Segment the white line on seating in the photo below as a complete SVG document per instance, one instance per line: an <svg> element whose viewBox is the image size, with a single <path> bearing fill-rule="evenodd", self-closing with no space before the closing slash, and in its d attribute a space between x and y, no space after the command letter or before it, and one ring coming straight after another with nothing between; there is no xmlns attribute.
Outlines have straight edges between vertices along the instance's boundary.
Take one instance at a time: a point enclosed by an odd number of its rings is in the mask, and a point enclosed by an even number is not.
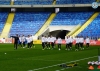
<svg viewBox="0 0 100 71"><path fill-rule="evenodd" d="M34 69L32 70L35 71L40 70L53 67L56 66L63 64L64 63L59 63L61 64L51 65L53 66L48 66L40 68ZM85 58L72 61L68 62L64 62L66 63L70 63L73 62L80 61L88 59L98 57L96 56L92 56L94 57L89 57ZM28 69L28 71L29 71L29 70Z"/></svg>

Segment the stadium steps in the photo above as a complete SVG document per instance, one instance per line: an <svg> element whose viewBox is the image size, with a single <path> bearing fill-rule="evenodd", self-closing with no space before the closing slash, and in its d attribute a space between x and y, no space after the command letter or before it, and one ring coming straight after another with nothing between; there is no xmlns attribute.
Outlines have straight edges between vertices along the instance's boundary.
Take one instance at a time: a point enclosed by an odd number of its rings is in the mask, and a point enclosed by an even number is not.
<svg viewBox="0 0 100 71"><path fill-rule="evenodd" d="M100 2L99 0L96 0L96 2ZM100 41L100 38L97 40Z"/></svg>
<svg viewBox="0 0 100 71"><path fill-rule="evenodd" d="M99 0L96 0L96 2L100 2Z"/></svg>
<svg viewBox="0 0 100 71"><path fill-rule="evenodd" d="M11 0L11 1L10 5L14 5L14 1Z"/></svg>
<svg viewBox="0 0 100 71"><path fill-rule="evenodd" d="M50 24L56 15L56 13L52 13L49 17L44 24L40 29L35 35L36 36L42 35L41 34Z"/></svg>
<svg viewBox="0 0 100 71"><path fill-rule="evenodd" d="M54 0L53 3L53 5L56 5L56 0Z"/></svg>
<svg viewBox="0 0 100 71"><path fill-rule="evenodd" d="M99 14L99 12L94 13L83 25L71 36L75 37L76 36L81 32L93 21Z"/></svg>
<svg viewBox="0 0 100 71"><path fill-rule="evenodd" d="M70 36L80 28L82 26L79 24L73 28L67 35L68 36Z"/></svg>
<svg viewBox="0 0 100 71"><path fill-rule="evenodd" d="M14 17L15 13L9 13L7 20L3 29L2 34L1 32L1 37L6 38L8 37L10 31L10 27L11 28Z"/></svg>

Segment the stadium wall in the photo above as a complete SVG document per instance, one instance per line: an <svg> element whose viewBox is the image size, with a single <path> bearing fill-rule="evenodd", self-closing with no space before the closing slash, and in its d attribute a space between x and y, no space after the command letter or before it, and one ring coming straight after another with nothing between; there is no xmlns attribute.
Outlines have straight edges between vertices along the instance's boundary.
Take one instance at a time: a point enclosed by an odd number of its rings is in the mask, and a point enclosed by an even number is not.
<svg viewBox="0 0 100 71"><path fill-rule="evenodd" d="M3 38L0 38L0 43L12 43L10 44L14 43L14 39L10 38L5 38L7 39ZM96 40L90 40L90 45L99 45L100 47L100 41ZM41 44L42 43L41 40L34 40L34 42L32 43L37 44ZM66 44L65 40L62 40L62 44ZM73 44L77 43L75 42L77 41L73 41ZM85 44L86 44L85 40L84 43ZM57 45L57 40L56 43Z"/></svg>
<svg viewBox="0 0 100 71"><path fill-rule="evenodd" d="M58 26L55 25L55 26L54 25L52 26L51 25L46 28L42 33L40 36L38 36L39 39L41 39L41 36L44 35L44 36L53 35L53 36L58 37L60 34L59 33L61 32L62 30L71 31L72 29L75 28L77 25L69 26L69 25L67 26L60 25L60 28L59 25ZM59 35L58 34L59 34ZM58 35L58 36L57 35Z"/></svg>
<svg viewBox="0 0 100 71"><path fill-rule="evenodd" d="M68 26L70 25L66 26L60 25L60 28L58 24L57 26L52 25L54 26L49 26L50 31L48 32L51 32L57 30L66 30L70 31L78 25Z"/></svg>

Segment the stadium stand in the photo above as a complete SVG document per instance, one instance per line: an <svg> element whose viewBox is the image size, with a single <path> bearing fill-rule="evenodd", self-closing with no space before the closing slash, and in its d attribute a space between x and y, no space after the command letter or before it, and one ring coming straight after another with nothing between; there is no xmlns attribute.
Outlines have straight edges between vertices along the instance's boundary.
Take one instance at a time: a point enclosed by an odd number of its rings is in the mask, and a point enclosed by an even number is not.
<svg viewBox="0 0 100 71"><path fill-rule="evenodd" d="M16 35L14 34L25 35L33 35L40 29L47 19L49 17L50 13L48 12L23 12L25 13L21 12L17 12L15 15L14 21L13 22L12 27L10 31L10 35Z"/></svg>
<svg viewBox="0 0 100 71"><path fill-rule="evenodd" d="M5 24L4 24L6 21L8 14L7 12L0 12L0 31L1 33L3 29Z"/></svg>
<svg viewBox="0 0 100 71"><path fill-rule="evenodd" d="M0 5L10 5L11 1L12 0L0 0Z"/></svg>
<svg viewBox="0 0 100 71"><path fill-rule="evenodd" d="M85 23L87 21L85 20L89 20L87 19L94 13L92 12L59 12L51 23L50 25L76 25L81 24L81 25ZM84 15L83 16L83 14L84 14Z"/></svg>
<svg viewBox="0 0 100 71"><path fill-rule="evenodd" d="M82 36L87 37L88 36L92 38L92 37L96 38L94 37L100 37L100 23L99 25L100 21L100 13L97 18L88 26L79 34L78 35L78 36Z"/></svg>
<svg viewBox="0 0 100 71"><path fill-rule="evenodd" d="M23 0L19 1L21 0L16 1L18 0L14 1L14 4L17 5L38 5L36 4L44 5L48 5L53 3L53 0L25 0L27 1Z"/></svg>
<svg viewBox="0 0 100 71"><path fill-rule="evenodd" d="M92 21L96 19L95 18L99 15L99 12L94 12L90 18L82 25L81 26L78 30L71 35L71 36L75 37L76 36L80 33L90 24L91 24Z"/></svg>
<svg viewBox="0 0 100 71"><path fill-rule="evenodd" d="M87 4L95 2L97 0L56 0L56 4Z"/></svg>

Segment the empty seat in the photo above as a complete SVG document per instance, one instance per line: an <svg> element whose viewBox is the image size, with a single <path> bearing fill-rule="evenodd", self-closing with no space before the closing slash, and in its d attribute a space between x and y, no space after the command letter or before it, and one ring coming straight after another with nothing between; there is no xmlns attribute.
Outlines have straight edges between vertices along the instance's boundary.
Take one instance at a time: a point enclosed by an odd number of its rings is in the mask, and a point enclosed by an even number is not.
<svg viewBox="0 0 100 71"><path fill-rule="evenodd" d="M36 4L45 5L52 4L53 2L53 0L28 0L24 1L26 0L20 0L22 1L18 0L17 2L17 0L13 3L16 5L38 5Z"/></svg>
<svg viewBox="0 0 100 71"><path fill-rule="evenodd" d="M12 0L0 0L0 5L10 5L11 1Z"/></svg>
<svg viewBox="0 0 100 71"><path fill-rule="evenodd" d="M8 14L7 12L0 12L0 33L1 33L4 27Z"/></svg>
<svg viewBox="0 0 100 71"><path fill-rule="evenodd" d="M33 35L40 29L47 19L49 17L50 13L48 12L17 12L14 19L11 30L10 31L10 35L17 35L15 34L24 35Z"/></svg>
<svg viewBox="0 0 100 71"><path fill-rule="evenodd" d="M54 19L51 23L51 25L76 25L81 24L81 25L85 23L88 18L94 13L92 12L60 12L58 13L57 13L56 17Z"/></svg>
<svg viewBox="0 0 100 71"><path fill-rule="evenodd" d="M100 21L100 15L95 19L94 19L92 23L83 30L78 36L82 36L87 37L85 36L94 37L100 37L100 23L99 25Z"/></svg>
<svg viewBox="0 0 100 71"><path fill-rule="evenodd" d="M57 0L56 4L90 4L96 1L94 0Z"/></svg>

